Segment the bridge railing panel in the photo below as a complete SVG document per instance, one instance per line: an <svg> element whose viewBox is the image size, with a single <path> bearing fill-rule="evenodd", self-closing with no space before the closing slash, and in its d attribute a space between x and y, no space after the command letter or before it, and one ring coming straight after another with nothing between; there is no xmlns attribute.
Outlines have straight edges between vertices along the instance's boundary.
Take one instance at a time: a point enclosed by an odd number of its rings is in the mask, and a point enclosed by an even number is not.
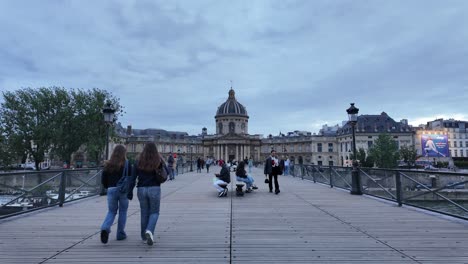
<svg viewBox="0 0 468 264"><path fill-rule="evenodd" d="M99 167L92 169L60 170L29 171L13 172L0 174L0 218L3 218L33 210L58 205L62 206L64 203L91 196L96 195L101 193L101 177L102 171Z"/></svg>

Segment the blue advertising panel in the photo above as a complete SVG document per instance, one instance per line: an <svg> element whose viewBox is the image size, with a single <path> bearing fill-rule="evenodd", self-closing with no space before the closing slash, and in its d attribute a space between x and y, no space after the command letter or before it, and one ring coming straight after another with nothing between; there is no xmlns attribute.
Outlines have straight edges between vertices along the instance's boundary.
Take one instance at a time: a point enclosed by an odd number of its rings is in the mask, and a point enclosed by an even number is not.
<svg viewBox="0 0 468 264"><path fill-rule="evenodd" d="M428 157L449 157L449 150L448 137L447 135L427 134L422 134L421 139L422 152L423 156Z"/></svg>

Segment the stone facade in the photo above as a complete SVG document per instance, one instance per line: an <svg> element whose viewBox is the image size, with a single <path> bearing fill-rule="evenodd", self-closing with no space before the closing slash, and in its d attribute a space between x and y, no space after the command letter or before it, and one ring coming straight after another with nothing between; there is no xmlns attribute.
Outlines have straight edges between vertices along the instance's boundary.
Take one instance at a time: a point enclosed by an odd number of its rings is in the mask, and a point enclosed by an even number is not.
<svg viewBox="0 0 468 264"><path fill-rule="evenodd" d="M170 153L177 153L187 160L199 157L212 157L228 161L233 159L240 160L250 156L257 162L262 162L269 156L272 149L276 150L280 156L289 158L296 164L302 163L307 164L343 166L351 166L352 142L352 127L348 122L340 126L329 127L325 125L318 134L300 131L291 132L277 136L269 136L265 138L260 135L249 135L248 130L249 117L245 107L237 101L234 90L230 88L227 100L218 107L215 116L216 134L208 134L207 128L203 128L201 135L191 136L184 132L174 132L157 129L145 129L119 128L120 140L126 145L130 158L142 151L145 142L154 141L161 153L166 157ZM362 148L367 152L377 139L379 134L386 133L390 134L397 143L399 147L415 145L420 153L420 135L429 130L448 134L452 156L468 157L468 122L448 120L437 120L430 122L423 128L413 129L404 118L399 122L395 121L384 112L379 115L360 115L355 129L357 150Z"/></svg>

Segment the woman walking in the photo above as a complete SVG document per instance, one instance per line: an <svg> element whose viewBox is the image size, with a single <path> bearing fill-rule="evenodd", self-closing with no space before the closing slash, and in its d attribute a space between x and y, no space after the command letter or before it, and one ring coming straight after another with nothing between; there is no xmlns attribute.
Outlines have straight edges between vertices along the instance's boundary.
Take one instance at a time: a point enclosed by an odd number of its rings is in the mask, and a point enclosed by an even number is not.
<svg viewBox="0 0 468 264"><path fill-rule="evenodd" d="M161 191L160 184L165 181L159 177L161 171L164 171L164 162L157 149L156 145L152 142L146 144L136 164L134 175L130 183L130 190L127 197L131 200L133 197L133 189L138 178L137 189L137 195L139 200L141 212L141 238L149 245L153 245L154 241L154 232L159 216L160 209Z"/></svg>
<svg viewBox="0 0 468 264"><path fill-rule="evenodd" d="M118 211L119 213L116 238L118 240L124 240L127 236L124 229L126 224L129 201L127 197L127 193L121 193L120 188L116 187L121 178L129 176L131 170L126 159L126 151L125 147L121 145L117 145L114 149L109 161L105 165L101 179L102 184L107 190L107 194L108 212L101 227L101 242L105 244L108 242L108 238L111 231L111 226L113 223Z"/></svg>

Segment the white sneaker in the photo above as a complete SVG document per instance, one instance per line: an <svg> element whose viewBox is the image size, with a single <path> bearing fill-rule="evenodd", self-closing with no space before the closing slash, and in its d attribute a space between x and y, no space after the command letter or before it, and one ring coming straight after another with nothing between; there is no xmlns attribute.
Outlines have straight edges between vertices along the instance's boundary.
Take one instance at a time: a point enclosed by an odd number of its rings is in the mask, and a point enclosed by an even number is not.
<svg viewBox="0 0 468 264"><path fill-rule="evenodd" d="M147 244L151 246L152 244L153 246L153 234L149 231L147 230L145 233L146 238L147 240L146 239Z"/></svg>

